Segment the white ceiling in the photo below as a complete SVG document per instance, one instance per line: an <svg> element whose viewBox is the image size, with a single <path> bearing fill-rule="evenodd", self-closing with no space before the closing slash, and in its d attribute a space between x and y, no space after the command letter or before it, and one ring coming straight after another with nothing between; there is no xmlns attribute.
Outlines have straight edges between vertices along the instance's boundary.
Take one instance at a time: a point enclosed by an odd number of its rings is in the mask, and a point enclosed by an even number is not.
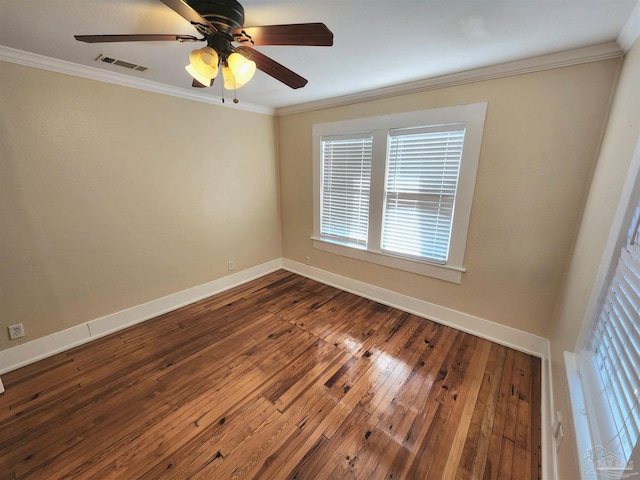
<svg viewBox="0 0 640 480"><path fill-rule="evenodd" d="M638 0L267 0L240 0L245 9L245 26L292 23L324 22L334 34L334 47L255 47L260 51L310 80L303 89L293 90L259 71L249 84L237 91L240 101L271 108L283 107L356 93L502 63L616 40ZM138 77L190 90L191 79L184 69L190 51L203 44L168 42L87 44L75 41L73 34L171 33L197 35L196 31L181 17L158 0L0 0L0 45L49 57ZM99 53L149 67L147 72L141 73L94 61ZM205 94L220 97L222 82L217 81Z"/></svg>

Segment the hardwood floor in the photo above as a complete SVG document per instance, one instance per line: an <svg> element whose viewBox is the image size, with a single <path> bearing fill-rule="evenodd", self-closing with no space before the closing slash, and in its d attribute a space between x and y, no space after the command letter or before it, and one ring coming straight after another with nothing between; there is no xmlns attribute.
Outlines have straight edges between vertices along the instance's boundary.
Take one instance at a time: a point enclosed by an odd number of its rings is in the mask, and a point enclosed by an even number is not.
<svg viewBox="0 0 640 480"><path fill-rule="evenodd" d="M4 375L6 392L0 396L0 478L170 479L272 479L540 479L540 359L281 270L258 280Z"/></svg>

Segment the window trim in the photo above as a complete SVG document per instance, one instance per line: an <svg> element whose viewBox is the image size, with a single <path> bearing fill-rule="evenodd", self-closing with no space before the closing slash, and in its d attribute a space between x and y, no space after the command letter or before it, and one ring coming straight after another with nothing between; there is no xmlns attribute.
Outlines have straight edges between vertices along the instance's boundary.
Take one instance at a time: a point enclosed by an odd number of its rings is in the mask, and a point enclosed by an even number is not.
<svg viewBox="0 0 640 480"><path fill-rule="evenodd" d="M584 386L585 365L589 359L583 351L593 324L597 317L617 265L621 249L625 245L628 233L627 227L631 220L632 211L640 194L640 137L638 137L613 219L607 240L587 304L580 331L573 351L564 351L565 369L567 375L571 410L578 452L580 472L583 479L594 470L594 465L585 454L593 447L602 443L597 432L593 431L588 416L587 408L593 402L588 398L589 392ZM636 448L640 448L640 441ZM637 455L636 449L633 454Z"/></svg>
<svg viewBox="0 0 640 480"><path fill-rule="evenodd" d="M584 415L574 421L576 430L582 428L587 434L587 439L581 439L577 444L585 453L584 457L588 458L581 467L588 473L597 472L602 459L589 457L601 451L617 462L632 462L640 447L640 439L636 437L628 458L621 442L620 431L630 432L629 426L634 424L637 432L637 421L625 418L621 423L614 411L626 410L628 403L636 404L631 411L635 408L637 413L637 393L631 392L631 401L619 390L613 398L607 392L607 382L602 377L598 363L598 354L589 347L594 335L598 335L597 328L602 322L602 310L606 310L611 290L619 290L615 286L620 264L626 256L627 260L636 257L627 251L632 244L629 225L634 212L640 201L640 183L628 202L626 218L619 233L616 251L612 258L593 318L591 319L585 341L578 345L574 358L577 381L571 392L573 414ZM623 373L614 376L612 382L618 381L618 387L623 389L629 385L619 383L635 374L636 364L629 365L631 372L624 368L624 364L615 366ZM618 352L613 344L607 346L607 353L613 355L615 363L618 359L623 361L628 355L626 345L619 357ZM613 342L620 341L624 343L629 338L624 331L613 330L620 334ZM612 326L620 326L626 322L610 316ZM611 406L612 399L615 403L615 407Z"/></svg>
<svg viewBox="0 0 640 480"><path fill-rule="evenodd" d="M487 102L471 104L340 121L313 125L313 234L311 238L315 248L332 253L460 284L465 269L463 264L480 153L487 107ZM370 209L370 227L374 232L379 231L382 220L382 206L384 202L384 185L387 156L387 134L389 130L407 128L436 126L451 124L466 124L466 130L458 183L448 260L446 264L435 263L393 255L380 251L380 237L366 248L359 248L320 236L321 166L321 142L323 136L344 135L373 132L373 149Z"/></svg>

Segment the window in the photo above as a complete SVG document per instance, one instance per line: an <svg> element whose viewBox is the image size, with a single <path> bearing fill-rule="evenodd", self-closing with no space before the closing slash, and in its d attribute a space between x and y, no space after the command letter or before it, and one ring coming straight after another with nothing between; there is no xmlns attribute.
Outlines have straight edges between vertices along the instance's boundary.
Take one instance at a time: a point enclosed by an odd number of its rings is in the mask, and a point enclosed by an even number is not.
<svg viewBox="0 0 640 480"><path fill-rule="evenodd" d="M323 201L321 205L321 232L324 237L359 245L366 245L368 228L372 137L368 135L358 136L328 137L322 140L322 156L323 160L322 175L322 195Z"/></svg>
<svg viewBox="0 0 640 480"><path fill-rule="evenodd" d="M459 283L461 279L465 246L487 104L483 103L314 125L314 247L334 253Z"/></svg>
<svg viewBox="0 0 640 480"><path fill-rule="evenodd" d="M393 130L389 132L389 151L388 155L382 235L382 251L443 263L447 261L460 163L465 131L465 125L426 128L419 131L412 129Z"/></svg>
<svg viewBox="0 0 640 480"><path fill-rule="evenodd" d="M638 454L633 451L640 448L640 238L640 201L636 200L637 205L631 219L624 244L621 249L615 269L581 355L580 375L583 383L584 395L592 444L590 461L601 469L605 467L625 468L630 459Z"/></svg>
<svg viewBox="0 0 640 480"><path fill-rule="evenodd" d="M640 466L640 138L638 138L601 260L587 305L575 352L564 352L581 478L613 479L637 477Z"/></svg>

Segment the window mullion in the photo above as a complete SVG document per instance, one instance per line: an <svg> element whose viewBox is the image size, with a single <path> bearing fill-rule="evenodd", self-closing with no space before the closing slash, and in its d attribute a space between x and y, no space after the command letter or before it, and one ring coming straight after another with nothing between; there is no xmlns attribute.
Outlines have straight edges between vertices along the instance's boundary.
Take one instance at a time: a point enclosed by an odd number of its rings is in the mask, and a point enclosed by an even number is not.
<svg viewBox="0 0 640 480"><path fill-rule="evenodd" d="M381 252L381 237L382 221L385 199L384 200L385 190L384 184L386 175L387 145L388 136L386 130L375 130L373 133L373 143L371 173L369 221L368 246L368 251Z"/></svg>

